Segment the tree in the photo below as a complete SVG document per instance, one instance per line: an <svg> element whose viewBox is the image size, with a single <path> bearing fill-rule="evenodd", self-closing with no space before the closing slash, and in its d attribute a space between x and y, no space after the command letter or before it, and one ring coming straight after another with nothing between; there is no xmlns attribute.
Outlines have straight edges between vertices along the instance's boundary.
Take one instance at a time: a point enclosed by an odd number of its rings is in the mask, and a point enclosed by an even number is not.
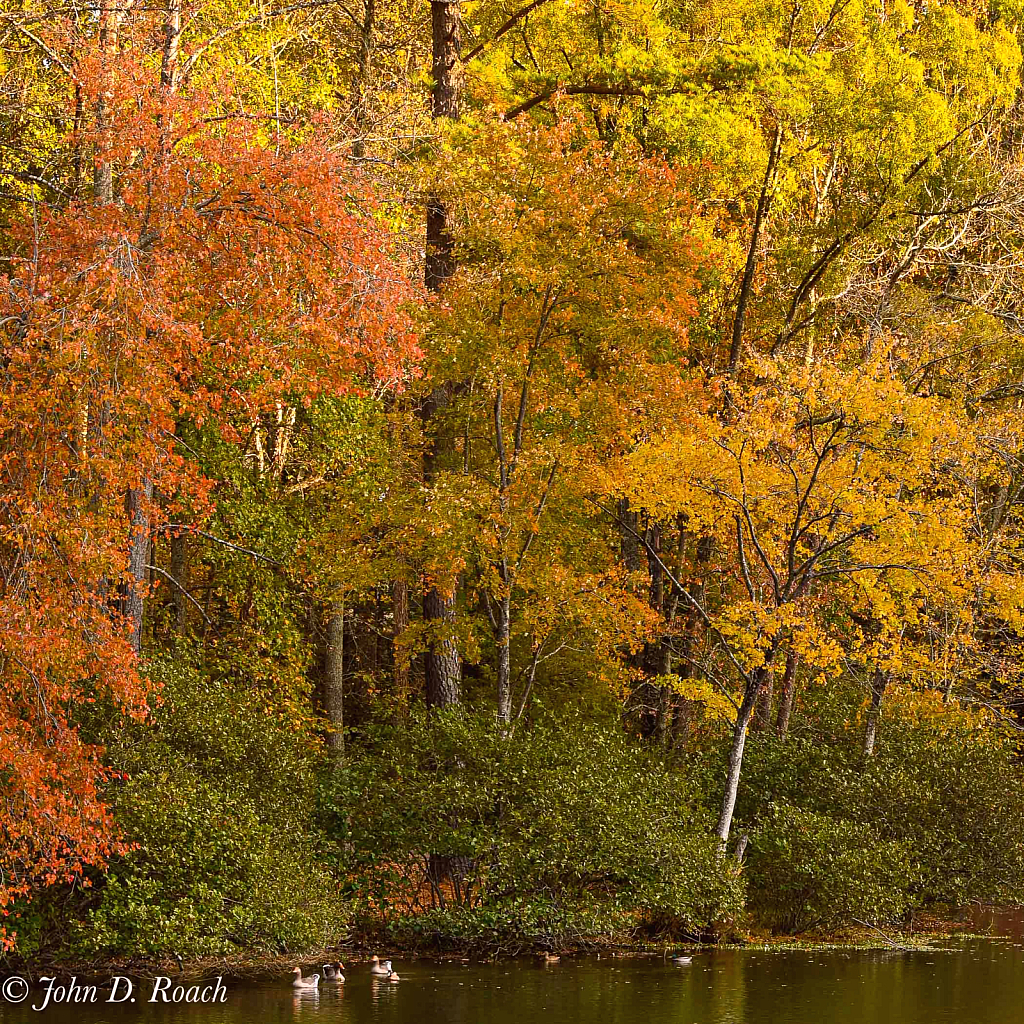
<svg viewBox="0 0 1024 1024"><path fill-rule="evenodd" d="M984 551L970 527L972 494L954 483L982 443L958 402L915 396L881 359L863 368L783 369L772 363L761 366L761 382L737 392L723 388L725 409L694 416L690 426L668 437L644 442L625 461L625 483L618 492L659 519L683 516L690 530L713 539L713 560L721 582L717 592L701 602L687 586L686 572L662 568L713 639L706 671L716 679L715 663L729 665L739 685L725 784L716 832L723 848L729 839L748 730L756 704L785 647L822 673L838 672L847 660L859 661L878 673L922 671L928 659L923 624L931 605L960 600L979 584Z"/></svg>
<svg viewBox="0 0 1024 1024"><path fill-rule="evenodd" d="M460 227L454 250L459 266L446 291L445 301L424 327L435 355L425 366L427 388L437 379L467 381L437 421L448 437L461 437L461 453L435 482L435 515L451 525L437 539L429 561L439 568L466 563L467 591L477 596L489 627L499 721L508 726L513 716L513 621L533 603L543 601L544 576L555 566L580 581L611 569L605 545L588 552L572 551L575 530L601 532L583 498L586 482L610 451L626 449L643 422L642 407L654 418L684 392L682 372L692 306L693 266L701 260L689 231L685 184L660 162L611 157L574 117L548 129L479 121L457 144L446 190ZM548 638L520 632L525 686ZM628 600L635 621L627 643L633 643L649 617ZM611 622L625 599L607 599ZM618 624L610 632L622 640Z"/></svg>
<svg viewBox="0 0 1024 1024"><path fill-rule="evenodd" d="M129 715L144 716L150 690L138 663L142 602L150 590L144 556L150 535L181 531L173 512L188 503L201 521L210 489L177 432L182 420L214 424L229 443L245 439L232 415L269 406L288 393L303 402L352 391L362 383L398 379L417 347L401 306L414 291L397 267L389 233L375 221L372 190L315 135L302 144L260 145L246 120L215 115L202 93L167 88L171 50L149 48L160 27L176 25L178 8L167 18L129 10L116 48L109 35L75 40L73 56L85 108L101 110L93 128L80 129L84 148L96 152L98 208L87 199L49 205L36 195L33 215L18 223L19 248L2 286L5 339L0 422L3 590L0 635L6 793L3 902L40 884L77 877L112 848L110 821L97 793L106 776L99 748L82 741L74 714L78 701L111 701Z"/></svg>

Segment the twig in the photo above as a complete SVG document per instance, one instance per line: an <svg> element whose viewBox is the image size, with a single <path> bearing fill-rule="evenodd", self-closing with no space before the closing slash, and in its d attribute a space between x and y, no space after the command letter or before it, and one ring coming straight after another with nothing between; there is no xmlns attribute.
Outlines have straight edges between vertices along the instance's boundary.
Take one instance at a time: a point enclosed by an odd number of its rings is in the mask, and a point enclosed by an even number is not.
<svg viewBox="0 0 1024 1024"><path fill-rule="evenodd" d="M201 614L207 625L212 626L212 622L198 601L170 574L156 565L148 564L146 568L159 574L166 579L176 587L180 593L184 595Z"/></svg>
<svg viewBox="0 0 1024 1024"><path fill-rule="evenodd" d="M199 536L232 550L246 554L256 559L279 568L284 567L282 563L258 552L230 542L204 531L198 529L188 524L174 523L169 523L162 528L162 532L167 532L173 530L179 530Z"/></svg>
<svg viewBox="0 0 1024 1024"><path fill-rule="evenodd" d="M872 930L876 932L889 944L895 948L904 951L913 951L912 947L901 945L890 938L882 931L876 927L864 921L855 918L851 918L855 923Z"/></svg>

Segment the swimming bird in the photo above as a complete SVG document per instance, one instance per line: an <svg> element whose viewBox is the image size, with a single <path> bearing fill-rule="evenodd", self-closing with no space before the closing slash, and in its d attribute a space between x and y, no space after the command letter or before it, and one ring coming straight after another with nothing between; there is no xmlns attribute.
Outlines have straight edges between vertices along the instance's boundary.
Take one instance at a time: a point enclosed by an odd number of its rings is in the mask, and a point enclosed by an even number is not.
<svg viewBox="0 0 1024 1024"><path fill-rule="evenodd" d="M381 964L377 956L373 956L371 960L370 974L375 976L382 977L387 977L390 972L390 961L387 961L387 967Z"/></svg>
<svg viewBox="0 0 1024 1024"><path fill-rule="evenodd" d="M400 979L399 975L394 970L389 970L387 980L390 982L398 982Z"/></svg>
<svg viewBox="0 0 1024 1024"><path fill-rule="evenodd" d="M337 962L334 964L326 964L322 965L324 980L331 981L338 983L344 983L345 979L343 972L343 964Z"/></svg>
<svg viewBox="0 0 1024 1024"><path fill-rule="evenodd" d="M319 973L315 973L306 978L302 978L301 968L297 966L293 968L292 974L294 976L292 984L293 988L300 989L316 989L319 985L320 977Z"/></svg>
<svg viewBox="0 0 1024 1024"><path fill-rule="evenodd" d="M542 956L544 962L548 963L552 963L560 961L560 956L556 954L549 952L545 952Z"/></svg>
<svg viewBox="0 0 1024 1024"><path fill-rule="evenodd" d="M674 964L685 965L690 964L694 957L687 955L677 955L672 958Z"/></svg>

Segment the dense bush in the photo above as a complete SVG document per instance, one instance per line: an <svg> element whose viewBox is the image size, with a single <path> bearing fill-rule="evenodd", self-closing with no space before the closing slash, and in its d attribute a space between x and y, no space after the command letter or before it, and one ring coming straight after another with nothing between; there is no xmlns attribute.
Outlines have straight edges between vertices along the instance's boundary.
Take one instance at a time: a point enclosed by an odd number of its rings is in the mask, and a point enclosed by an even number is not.
<svg viewBox="0 0 1024 1024"><path fill-rule="evenodd" d="M1014 738L970 716L947 712L937 723L919 722L893 713L885 722L886 732L860 786L854 788L850 801L861 820L873 822L881 836L900 838L910 849L920 877L915 892L918 902L962 905L974 900L996 903L1024 903L1024 788Z"/></svg>
<svg viewBox="0 0 1024 1024"><path fill-rule="evenodd" d="M894 921L907 907L934 904L963 905L972 900L1013 903L1024 901L1024 795L1014 739L975 714L948 706L932 707L939 695L895 693L886 705L874 756L865 760L861 748L862 722L858 717L859 694L837 690L808 696L815 703L795 734L781 740L771 731L750 736L738 806L738 827L751 834L751 852L746 872L754 916L775 929L807 927L807 922L845 924L854 918ZM693 771L714 801L721 773L717 752L696 760ZM864 872L864 901L845 901L838 893L843 877L855 888L857 872ZM907 872L883 870L885 862L906 863ZM891 877L892 890L885 895L876 889Z"/></svg>
<svg viewBox="0 0 1024 1024"><path fill-rule="evenodd" d="M900 917L910 904L913 879L912 858L904 843L880 840L868 826L786 806L772 805L760 820L751 840L748 907L759 921L778 932L797 933L813 927L829 927L854 921L891 921Z"/></svg>
<svg viewBox="0 0 1024 1024"><path fill-rule="evenodd" d="M604 931L655 916L700 925L739 908L741 883L718 862L708 815L685 786L652 753L625 737L617 727L592 724L572 716L546 719L512 737L503 736L490 716L455 710L414 716L398 725L378 725L339 781L335 803L348 808L349 837L356 860L355 873L369 881L365 901L390 919L425 906L434 916L416 926L434 934L448 927L523 939L540 939ZM439 865L446 871L443 885L429 884ZM443 928L437 914L449 915Z"/></svg>
<svg viewBox="0 0 1024 1024"><path fill-rule="evenodd" d="M857 692L809 694L795 731L783 740L769 730L750 735L734 835L750 834L742 873L718 859L711 823L724 771L717 739L671 764L650 745L628 737L615 716L600 722L573 713L543 714L508 737L488 713L460 708L371 717L351 733L345 762L332 762L308 722L242 674L185 668L180 662L154 665L164 695L150 722L124 726L117 715L92 703L81 710L82 727L107 742L111 764L123 777L108 794L129 849L94 884L13 909L23 952L60 949L90 955L208 955L242 951L311 950L337 941L354 920L363 931L409 947L514 949L667 930L695 932L747 910L746 921L784 934L854 922L896 923L911 909L932 903L961 904L973 899L1013 902L1024 897L1024 799L1014 740L972 714L947 707L932 715L927 698L894 699L886 706L874 757L863 758Z"/></svg>
<svg viewBox="0 0 1024 1024"><path fill-rule="evenodd" d="M269 713L258 695L181 668L161 665L154 667L164 684L163 700L151 723L128 731L111 749L112 761L128 778L112 795L119 826L136 849L115 863L97 890L97 901L79 926L76 943L85 951L107 954L159 954L204 955L237 950L279 950L317 947L336 939L346 920L336 881L322 865L325 859L315 824L318 749L293 723Z"/></svg>

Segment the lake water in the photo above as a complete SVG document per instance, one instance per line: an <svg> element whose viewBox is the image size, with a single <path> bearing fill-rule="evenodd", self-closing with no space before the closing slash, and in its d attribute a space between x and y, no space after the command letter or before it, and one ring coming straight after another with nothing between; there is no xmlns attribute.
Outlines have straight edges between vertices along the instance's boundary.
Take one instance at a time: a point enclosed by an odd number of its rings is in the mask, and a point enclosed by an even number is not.
<svg viewBox="0 0 1024 1024"><path fill-rule="evenodd" d="M0 1024L232 1024L602 1024L943 1024L1014 1024L1024 1020L1024 949L1014 941L957 942L955 950L927 952L779 952L720 950L696 954L691 965L677 966L658 958L567 957L552 965L525 959L488 964L472 962L395 961L403 979L395 984L370 978L366 963L348 963L345 986L322 987L318 994L295 994L285 978L256 985L227 982L226 1003L212 1006L150 1005L151 981L137 981L135 1004L107 1005L102 989L97 1004L52 1005L37 1013L29 1007L43 998L38 983L25 1003L16 1006L0 1003Z"/></svg>

